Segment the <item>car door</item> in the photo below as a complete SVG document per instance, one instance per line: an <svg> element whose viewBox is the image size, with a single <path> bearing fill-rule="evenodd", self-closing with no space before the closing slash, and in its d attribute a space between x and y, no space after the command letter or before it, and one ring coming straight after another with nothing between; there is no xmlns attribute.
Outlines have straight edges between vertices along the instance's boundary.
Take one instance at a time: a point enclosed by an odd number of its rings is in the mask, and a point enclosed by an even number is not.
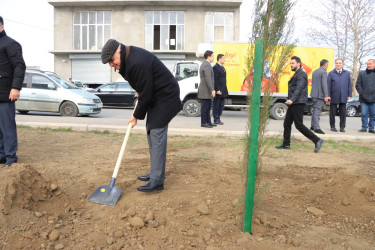
<svg viewBox="0 0 375 250"><path fill-rule="evenodd" d="M29 99L29 110L37 111L41 111L58 112L61 99L59 96L57 89L57 85L51 80L45 76L38 74L32 74L31 81L31 91Z"/></svg>
<svg viewBox="0 0 375 250"><path fill-rule="evenodd" d="M116 105L116 102L114 98L114 93L117 84L113 83L110 84L106 84L100 87L97 92L96 95L101 99L104 106L111 106Z"/></svg>
<svg viewBox="0 0 375 250"><path fill-rule="evenodd" d="M31 74L27 73L26 72L22 87L22 90L20 91L20 95L19 99L15 102L16 108L16 110L23 111L28 111L28 104L31 92L30 85L31 87Z"/></svg>
<svg viewBox="0 0 375 250"><path fill-rule="evenodd" d="M130 83L118 83L117 86L115 93L116 97L116 102L117 102L119 106L132 106L134 101L135 95L135 90L133 90L129 84Z"/></svg>

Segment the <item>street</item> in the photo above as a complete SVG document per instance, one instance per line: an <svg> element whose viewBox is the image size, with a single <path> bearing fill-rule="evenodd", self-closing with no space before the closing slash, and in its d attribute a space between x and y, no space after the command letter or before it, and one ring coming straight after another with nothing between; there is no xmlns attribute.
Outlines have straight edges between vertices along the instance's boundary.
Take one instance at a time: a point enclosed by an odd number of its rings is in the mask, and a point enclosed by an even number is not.
<svg viewBox="0 0 375 250"><path fill-rule="evenodd" d="M100 114L87 117L63 117L59 114L38 112L30 112L24 115L17 113L16 118L17 123L44 123L67 124L86 124L104 126L126 126L128 120L132 113L132 109L117 108L104 108ZM246 110L240 111L230 111L224 110L222 117L224 125L208 129L200 127L200 117L187 117L181 112L173 119L168 128L202 130L219 130L240 132L245 131L248 114ZM361 128L361 117L347 117L346 132L345 134L356 135L361 134L357 131ZM279 120L269 119L268 130L269 132L278 133L282 133L283 129L283 120ZM328 134L341 134L341 132L330 132L329 117L328 112L323 112L320 123L322 130ZM309 129L311 121L311 116L305 114L304 119L304 123ZM145 120L139 120L136 128L145 127ZM336 126L339 130L339 117L336 115ZM293 125L292 133L298 132Z"/></svg>

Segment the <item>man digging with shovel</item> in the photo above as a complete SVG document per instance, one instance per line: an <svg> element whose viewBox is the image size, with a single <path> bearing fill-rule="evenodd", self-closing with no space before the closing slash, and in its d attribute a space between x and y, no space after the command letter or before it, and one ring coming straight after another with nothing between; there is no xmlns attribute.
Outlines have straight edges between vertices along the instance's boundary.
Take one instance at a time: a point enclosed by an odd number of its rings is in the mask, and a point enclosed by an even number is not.
<svg viewBox="0 0 375 250"><path fill-rule="evenodd" d="M167 138L168 124L182 108L179 86L176 80L171 73L161 61L156 56L144 49L133 46L126 46L113 39L109 39L104 46L101 53L102 64L107 64L119 71L119 74L128 81L132 88L136 90L138 94L138 103L131 118L129 119L128 124L132 123L134 128L138 119L143 120L147 114L146 128L151 162L151 170L148 174L137 176L140 181L149 181L144 185L138 186L137 190L143 192L151 192L164 189L165 168L166 158Z"/></svg>

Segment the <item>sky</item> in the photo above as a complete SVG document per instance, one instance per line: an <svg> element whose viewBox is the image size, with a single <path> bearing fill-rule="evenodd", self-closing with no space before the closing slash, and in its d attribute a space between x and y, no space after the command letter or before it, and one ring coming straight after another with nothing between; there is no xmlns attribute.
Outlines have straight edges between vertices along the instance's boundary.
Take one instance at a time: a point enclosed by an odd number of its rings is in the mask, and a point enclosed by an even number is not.
<svg viewBox="0 0 375 250"><path fill-rule="evenodd" d="M0 9L0 15L4 20L6 34L17 41L22 45L24 57L27 66L38 66L43 70L54 71L53 55L47 51L53 50L53 6L49 4L47 0L1 0ZM319 2L322 0L298 0L292 12L295 18L295 36L300 42L296 45L307 46L313 45L304 34L307 28L314 24L311 20L310 14L319 9ZM251 17L254 0L243 0L240 11L240 41L248 42L248 37L251 27Z"/></svg>

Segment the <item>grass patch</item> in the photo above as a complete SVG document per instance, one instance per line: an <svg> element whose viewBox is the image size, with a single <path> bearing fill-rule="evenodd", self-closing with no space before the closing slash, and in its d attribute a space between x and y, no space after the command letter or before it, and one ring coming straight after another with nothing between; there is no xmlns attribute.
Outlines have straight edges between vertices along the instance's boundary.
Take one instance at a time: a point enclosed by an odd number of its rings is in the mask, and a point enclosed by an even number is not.
<svg viewBox="0 0 375 250"><path fill-rule="evenodd" d="M60 132L73 132L73 129L71 128L54 128L50 130L53 130L51 131Z"/></svg>
<svg viewBox="0 0 375 250"><path fill-rule="evenodd" d="M91 132L97 134L107 135L110 134L109 130L103 130L105 131L99 130L93 130L89 132Z"/></svg>
<svg viewBox="0 0 375 250"><path fill-rule="evenodd" d="M17 128L20 129L30 129L33 128L27 125L17 125Z"/></svg>

